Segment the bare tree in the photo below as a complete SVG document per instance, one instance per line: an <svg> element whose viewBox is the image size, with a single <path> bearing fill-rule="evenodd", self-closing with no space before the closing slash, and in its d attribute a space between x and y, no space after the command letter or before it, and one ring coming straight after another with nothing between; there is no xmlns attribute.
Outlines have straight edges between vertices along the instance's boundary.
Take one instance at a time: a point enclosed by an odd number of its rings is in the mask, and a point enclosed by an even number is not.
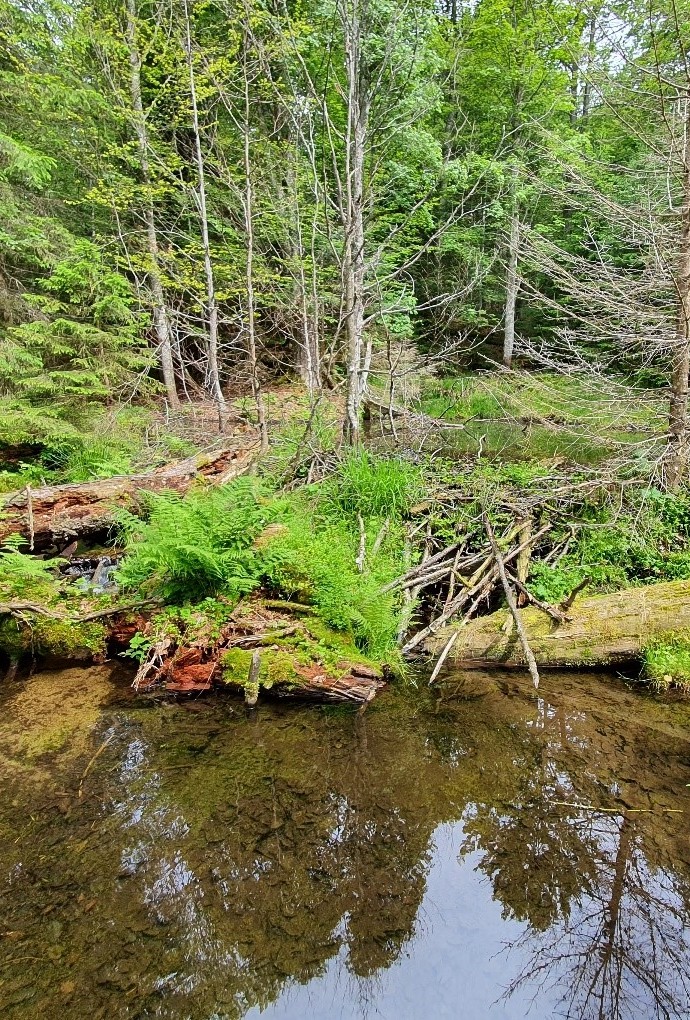
<svg viewBox="0 0 690 1020"><path fill-rule="evenodd" d="M184 34L183 41L187 62L197 175L197 187L196 198L201 232L206 290L206 304L208 339L208 369L210 386L221 417L227 413L227 405L221 385L218 355L219 312L209 236L209 226L207 202L205 160L202 145L197 95L196 74L194 64L191 24L187 0L183 0Z"/></svg>
<svg viewBox="0 0 690 1020"><path fill-rule="evenodd" d="M179 401L176 386L172 350L170 319L163 288L158 237L153 201L151 193L150 146L142 99L141 76L142 60L138 45L136 0L126 0L126 28L125 32L130 68L130 94L132 113L131 119L136 134L141 182L144 190L143 217L146 229L146 238L149 258L148 277L152 298L152 309L158 354L167 394L171 406L178 407Z"/></svg>

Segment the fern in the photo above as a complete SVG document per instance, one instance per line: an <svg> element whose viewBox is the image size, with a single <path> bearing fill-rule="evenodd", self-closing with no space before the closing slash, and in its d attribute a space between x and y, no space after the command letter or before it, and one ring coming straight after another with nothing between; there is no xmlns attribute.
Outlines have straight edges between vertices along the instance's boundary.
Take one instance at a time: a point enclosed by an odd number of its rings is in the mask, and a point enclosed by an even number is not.
<svg viewBox="0 0 690 1020"><path fill-rule="evenodd" d="M190 494L185 499L173 494L148 497L148 519L145 523L126 513L120 514L120 526L127 540L126 557L119 571L119 581L125 587L134 588L145 587L161 594L166 600L183 602L198 599L222 591L234 598L253 590L259 584L263 566L262 557L253 544L267 522L267 515L258 500L253 484L245 480L240 480L223 489Z"/></svg>

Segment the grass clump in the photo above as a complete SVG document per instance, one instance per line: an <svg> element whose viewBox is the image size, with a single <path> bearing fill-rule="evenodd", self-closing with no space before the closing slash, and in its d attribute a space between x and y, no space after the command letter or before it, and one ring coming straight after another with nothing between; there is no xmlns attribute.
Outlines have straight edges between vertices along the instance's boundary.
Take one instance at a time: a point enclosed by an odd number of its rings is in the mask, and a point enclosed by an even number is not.
<svg viewBox="0 0 690 1020"><path fill-rule="evenodd" d="M690 693L690 632L674 632L654 639L647 644L643 651L643 677L657 690L663 691L675 686Z"/></svg>
<svg viewBox="0 0 690 1020"><path fill-rule="evenodd" d="M364 518L399 516L407 512L423 493L423 484L420 470L414 465L398 459L377 457L364 450L357 450L348 454L333 475L323 486L322 497L325 508L350 515L359 513Z"/></svg>

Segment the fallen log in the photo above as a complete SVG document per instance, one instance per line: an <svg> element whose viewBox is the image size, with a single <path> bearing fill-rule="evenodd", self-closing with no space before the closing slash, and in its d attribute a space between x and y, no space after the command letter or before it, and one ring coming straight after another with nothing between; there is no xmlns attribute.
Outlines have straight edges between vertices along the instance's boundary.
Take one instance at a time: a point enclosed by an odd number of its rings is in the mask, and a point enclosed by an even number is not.
<svg viewBox="0 0 690 1020"><path fill-rule="evenodd" d="M130 633L119 627L116 638L128 645L136 631L150 639L150 645L133 681L134 690L142 692L158 689L176 694L202 693L217 689L229 689L244 696L247 704L254 705L259 698L286 698L334 703L367 704L386 684L382 670L373 663L358 661L357 649L340 635L321 628L316 636L307 623L294 618L287 623L284 614L260 597L239 605L219 630L200 612L183 626L184 634L176 628L160 631L160 623L139 617Z"/></svg>
<svg viewBox="0 0 690 1020"><path fill-rule="evenodd" d="M113 507L136 506L142 493L186 492L196 480L204 479L213 484L224 484L246 472L258 457L259 448L256 443L240 448L236 445L205 453L140 474L125 475L87 482L26 489L0 496L0 542L17 533L27 540L32 548L43 548L102 531L111 525Z"/></svg>
<svg viewBox="0 0 690 1020"><path fill-rule="evenodd" d="M673 581L601 595L578 598L568 610L568 618L561 622L548 618L539 607L526 607L517 611L538 667L609 666L637 661L649 639L674 631L690 629L690 581ZM423 646L427 653L439 656L456 630L458 634L448 658L466 668L486 668L487 664L525 665L524 653L515 629L507 630L508 610L500 610L485 617L473 620L463 625L449 625L428 636Z"/></svg>

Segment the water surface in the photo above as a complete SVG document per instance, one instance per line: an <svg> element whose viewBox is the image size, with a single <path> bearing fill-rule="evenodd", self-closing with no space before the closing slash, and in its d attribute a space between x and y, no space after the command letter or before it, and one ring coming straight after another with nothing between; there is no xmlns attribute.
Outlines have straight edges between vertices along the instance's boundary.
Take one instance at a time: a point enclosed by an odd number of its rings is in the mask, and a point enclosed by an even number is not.
<svg viewBox="0 0 690 1020"><path fill-rule="evenodd" d="M538 693L516 674L451 676L441 692L420 688L383 695L364 712L263 704L250 717L238 701L133 702L123 670L106 667L45 673L3 686L0 698L0 1005L7 1020L162 1017L172 1020L224 1020L232 1018L460 1018L483 1020L686 1017L690 1011L690 707L637 694L617 680L559 674L545 677Z"/></svg>

